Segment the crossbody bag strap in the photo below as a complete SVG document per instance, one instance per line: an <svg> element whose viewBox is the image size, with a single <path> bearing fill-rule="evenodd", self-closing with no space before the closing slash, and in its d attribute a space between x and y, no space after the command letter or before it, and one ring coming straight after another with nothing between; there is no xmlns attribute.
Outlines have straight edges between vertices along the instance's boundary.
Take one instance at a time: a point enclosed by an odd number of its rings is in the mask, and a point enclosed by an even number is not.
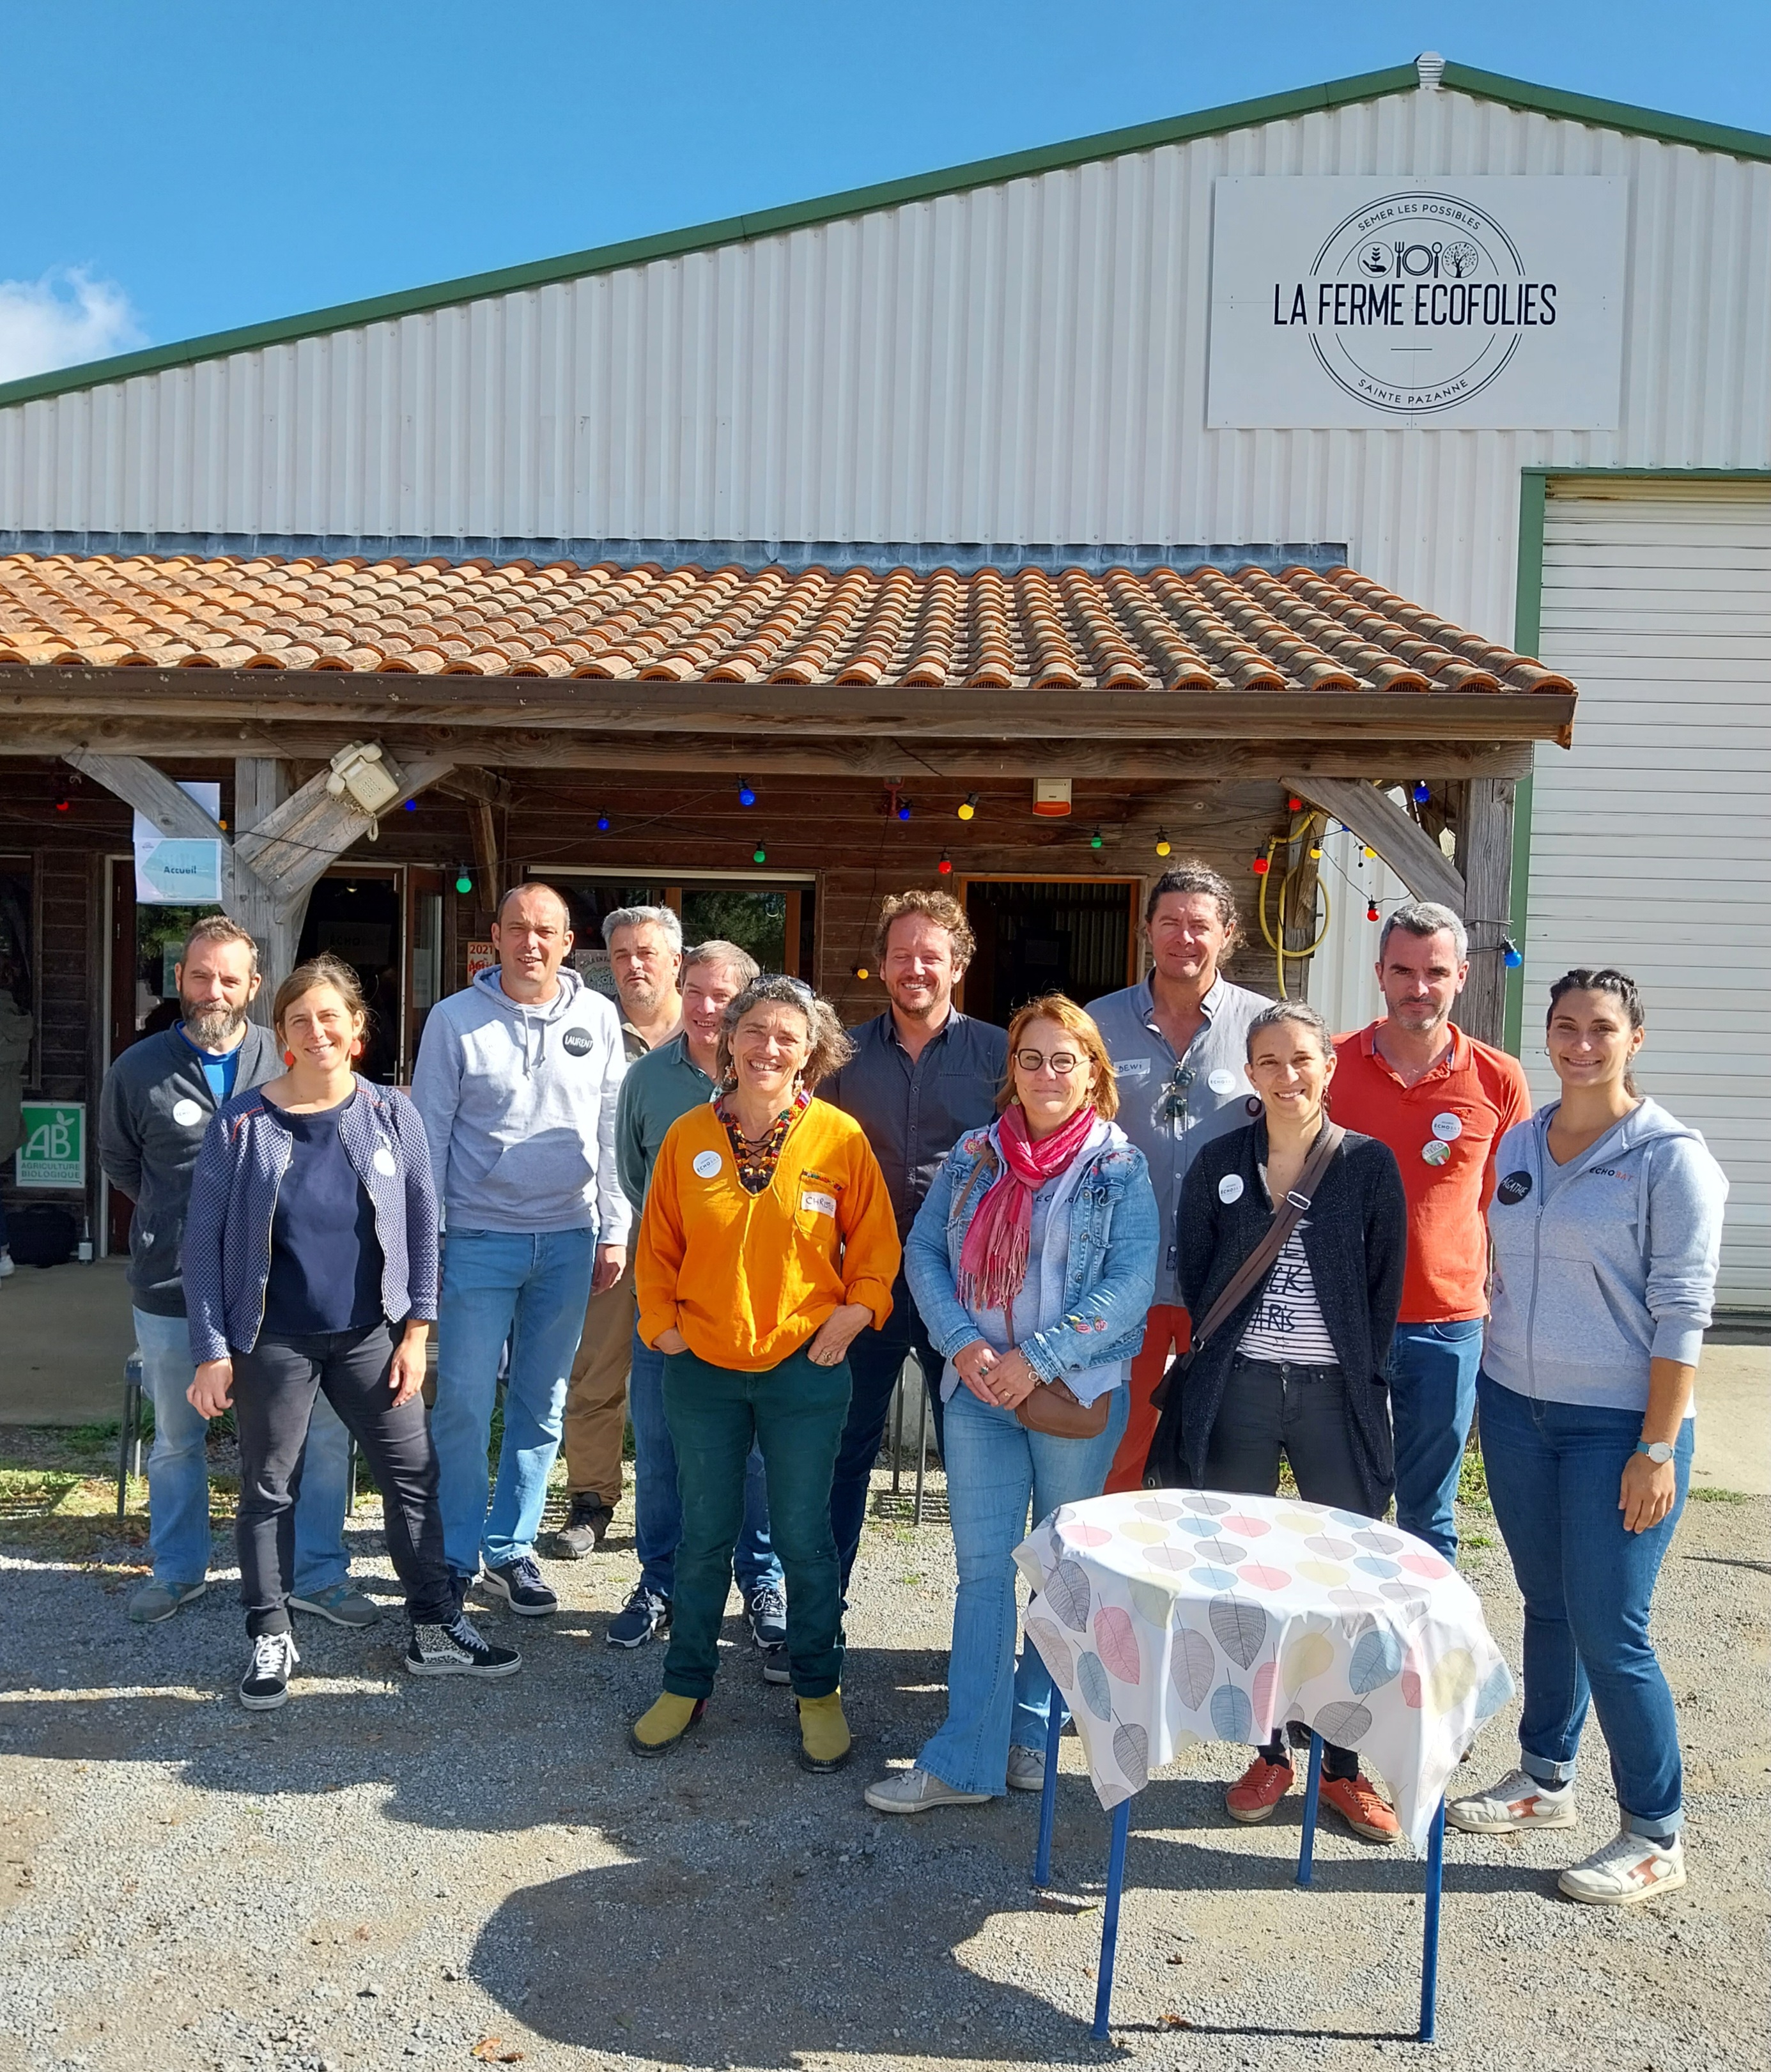
<svg viewBox="0 0 1771 2072"><path fill-rule="evenodd" d="M1289 1190L1276 1208L1260 1240L1215 1300L1191 1337L1191 1350L1196 1353L1265 1277L1303 1215L1309 1210L1315 1190L1346 1133L1343 1128L1327 1121L1312 1149L1294 1189Z"/></svg>

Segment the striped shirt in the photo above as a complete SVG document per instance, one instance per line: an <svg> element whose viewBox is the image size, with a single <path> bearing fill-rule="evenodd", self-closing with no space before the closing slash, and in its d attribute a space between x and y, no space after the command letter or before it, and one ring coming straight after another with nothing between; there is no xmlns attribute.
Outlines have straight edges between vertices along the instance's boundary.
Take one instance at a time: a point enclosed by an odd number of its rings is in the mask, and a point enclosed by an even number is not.
<svg viewBox="0 0 1771 2072"><path fill-rule="evenodd" d="M1240 1341L1238 1350L1243 1357L1259 1362L1329 1366L1338 1365L1338 1355L1325 1327L1301 1237L1306 1219L1295 1226L1277 1257Z"/></svg>

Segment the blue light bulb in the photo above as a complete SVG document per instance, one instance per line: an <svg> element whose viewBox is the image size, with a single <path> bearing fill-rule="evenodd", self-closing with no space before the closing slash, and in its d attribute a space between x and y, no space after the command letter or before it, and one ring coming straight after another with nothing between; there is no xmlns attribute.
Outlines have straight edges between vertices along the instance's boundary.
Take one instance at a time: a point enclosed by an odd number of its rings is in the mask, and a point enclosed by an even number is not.
<svg viewBox="0 0 1771 2072"><path fill-rule="evenodd" d="M738 787L738 799L741 808L752 808L756 803L756 792L746 779L740 779Z"/></svg>
<svg viewBox="0 0 1771 2072"><path fill-rule="evenodd" d="M1510 937L1503 941L1502 948L1504 965L1510 969L1518 968L1523 964L1522 953Z"/></svg>
<svg viewBox="0 0 1771 2072"><path fill-rule="evenodd" d="M610 817L606 812L599 812L596 824L598 832L607 832L612 824Z"/></svg>
<svg viewBox="0 0 1771 2072"><path fill-rule="evenodd" d="M1412 787L1412 798L1416 804L1427 804L1431 799L1430 787L1424 781L1417 781Z"/></svg>

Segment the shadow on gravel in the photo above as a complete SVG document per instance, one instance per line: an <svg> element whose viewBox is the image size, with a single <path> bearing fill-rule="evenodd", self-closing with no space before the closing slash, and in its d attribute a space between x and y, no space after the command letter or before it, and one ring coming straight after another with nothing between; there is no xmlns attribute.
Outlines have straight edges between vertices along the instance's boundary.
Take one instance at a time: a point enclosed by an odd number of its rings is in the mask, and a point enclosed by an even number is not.
<svg viewBox="0 0 1771 2072"><path fill-rule="evenodd" d="M1006 1893L964 1891L944 1877L893 1895L888 1930L865 1871L844 1887L824 1879L807 1888L784 1862L762 1864L737 1887L684 1861L651 1860L580 1873L516 1893L487 1921L469 1960L470 1977L531 2029L560 2044L606 2053L627 2051L682 2067L799 2067L809 2054L1048 2064L1099 2064L1120 2054L1042 1994L980 1977L957 1962L955 1952L1003 1910Z"/></svg>

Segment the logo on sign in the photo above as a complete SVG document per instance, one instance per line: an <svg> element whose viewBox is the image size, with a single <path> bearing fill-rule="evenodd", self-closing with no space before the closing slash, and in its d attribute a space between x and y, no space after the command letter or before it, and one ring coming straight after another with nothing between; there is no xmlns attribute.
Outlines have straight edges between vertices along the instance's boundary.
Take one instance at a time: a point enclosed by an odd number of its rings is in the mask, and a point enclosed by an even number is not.
<svg viewBox="0 0 1771 2072"><path fill-rule="evenodd" d="M1560 283L1531 276L1514 239L1494 216L1468 199L1423 190L1389 194L1346 216L1324 239L1304 278L1272 285L1272 322L1276 327L1306 329L1312 352L1325 372L1348 394L1382 411L1411 417L1447 409L1481 394L1506 368L1527 331L1555 325Z"/></svg>

